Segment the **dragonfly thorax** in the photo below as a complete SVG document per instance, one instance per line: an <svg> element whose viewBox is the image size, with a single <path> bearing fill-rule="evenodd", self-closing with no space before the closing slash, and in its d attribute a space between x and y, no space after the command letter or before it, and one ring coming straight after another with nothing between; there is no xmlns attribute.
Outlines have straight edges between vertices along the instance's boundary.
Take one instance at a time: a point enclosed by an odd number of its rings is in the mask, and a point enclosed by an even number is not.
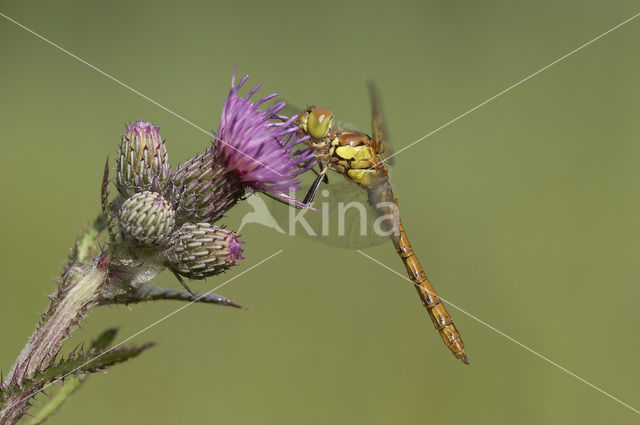
<svg viewBox="0 0 640 425"><path fill-rule="evenodd" d="M346 179L354 182L364 188L370 189L377 183L386 179L387 172L379 151L379 145L366 134L355 131L345 131L333 127L333 114L329 109L309 107L298 117L298 124L302 134L310 136L307 144L315 149L316 159L321 163L325 163L327 168L343 175Z"/></svg>
<svg viewBox="0 0 640 425"><path fill-rule="evenodd" d="M334 134L329 147L328 164L331 169L344 175L347 179L355 182L364 187L371 187L373 182L373 177L385 172L379 166L381 161L376 148L377 145L365 134L357 132L340 132Z"/></svg>

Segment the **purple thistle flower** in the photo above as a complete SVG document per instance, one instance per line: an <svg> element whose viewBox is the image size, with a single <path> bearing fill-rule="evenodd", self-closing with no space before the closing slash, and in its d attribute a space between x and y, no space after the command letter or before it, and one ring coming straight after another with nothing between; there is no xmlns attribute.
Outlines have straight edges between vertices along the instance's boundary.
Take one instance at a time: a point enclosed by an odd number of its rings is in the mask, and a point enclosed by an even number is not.
<svg viewBox="0 0 640 425"><path fill-rule="evenodd" d="M256 191L281 193L294 191L299 188L300 180L295 177L311 168L315 163L314 151L304 143L308 136L298 138L298 127L295 123L297 116L287 119L277 115L285 106L285 102L278 102L263 110L258 106L278 95L271 94L253 103L250 99L262 85L257 85L242 98L238 93L250 75L246 75L236 86L235 81L236 73L234 69L229 95L224 105L219 130L216 135L217 142L215 146L222 155L227 171L235 173L240 181ZM305 148L298 148L301 144Z"/></svg>
<svg viewBox="0 0 640 425"><path fill-rule="evenodd" d="M234 69L229 95L224 104L220 126L213 146L202 154L183 163L173 172L172 179L173 184L170 196L176 209L176 221L178 225L188 222L201 222L214 223L245 194L247 188L257 192L264 192L284 203L299 207L305 206L299 201L285 194L298 190L300 182L297 176L311 168L316 162L313 149L304 144L308 137L299 137L299 128L296 124L296 116L290 118L277 114L285 107L285 102L279 102L261 110L260 105L278 95L273 93L253 103L250 99L261 86L256 86L242 98L238 92L249 77L248 74L236 85Z"/></svg>

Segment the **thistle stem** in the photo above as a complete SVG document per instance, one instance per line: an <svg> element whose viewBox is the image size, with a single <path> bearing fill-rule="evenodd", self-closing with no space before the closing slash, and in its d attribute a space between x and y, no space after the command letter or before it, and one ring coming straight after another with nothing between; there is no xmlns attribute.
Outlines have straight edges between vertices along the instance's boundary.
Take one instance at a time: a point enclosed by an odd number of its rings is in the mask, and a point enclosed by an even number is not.
<svg viewBox="0 0 640 425"><path fill-rule="evenodd" d="M75 281L49 317L34 333L28 342L8 376L9 381L18 381L30 375L38 368L46 367L47 361L55 356L63 340L67 337L74 326L95 300L99 286L103 283L106 275L106 269L101 269L93 265L88 270L72 267L70 280Z"/></svg>
<svg viewBox="0 0 640 425"><path fill-rule="evenodd" d="M99 216L92 226L87 229L72 252L72 262L62 277L57 292L53 295L47 312L43 314L41 321L23 349L8 375L5 384L20 383L31 376L38 370L44 369L55 357L63 342L84 315L88 309L97 304L98 292L107 275L107 253L100 253L93 262L84 263L95 249L95 244L100 233L104 227L104 221ZM13 424L22 416L28 404L30 389L7 398L4 405L0 405L0 425Z"/></svg>

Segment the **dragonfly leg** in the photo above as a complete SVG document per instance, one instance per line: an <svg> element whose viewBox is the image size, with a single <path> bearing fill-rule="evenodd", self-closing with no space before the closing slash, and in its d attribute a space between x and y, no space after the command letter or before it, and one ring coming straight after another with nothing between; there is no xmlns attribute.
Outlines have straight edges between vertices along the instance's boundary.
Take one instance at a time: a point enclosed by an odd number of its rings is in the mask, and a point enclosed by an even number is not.
<svg viewBox="0 0 640 425"><path fill-rule="evenodd" d="M329 167L325 166L322 170L317 176L308 192L305 197L303 201L304 204L310 204L314 199L319 187L321 182L323 181L326 176L326 173Z"/></svg>
<svg viewBox="0 0 640 425"><path fill-rule="evenodd" d="M252 195L254 194L253 190L248 189L244 192L246 193L240 197L240 200L243 201L247 199Z"/></svg>
<svg viewBox="0 0 640 425"><path fill-rule="evenodd" d="M321 171L316 171L316 169L314 168L312 168L313 173L317 176L319 176L322 171L322 166L319 164L318 164ZM323 180L322 179L323 183L327 184L329 183L328 176L325 172L325 174Z"/></svg>

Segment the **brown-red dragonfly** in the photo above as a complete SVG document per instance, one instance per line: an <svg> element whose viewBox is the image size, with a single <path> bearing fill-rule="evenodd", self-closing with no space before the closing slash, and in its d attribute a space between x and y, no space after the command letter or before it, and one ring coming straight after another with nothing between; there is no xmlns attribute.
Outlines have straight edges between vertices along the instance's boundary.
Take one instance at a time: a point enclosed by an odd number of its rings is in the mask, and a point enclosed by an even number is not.
<svg viewBox="0 0 640 425"><path fill-rule="evenodd" d="M397 202L389 181L384 155L391 156L391 151L377 93L376 87L371 82L369 86L372 108L372 136L357 131L347 130L334 125L333 114L329 109L309 107L297 117L301 133L309 136L308 144L314 148L320 170L316 171L317 176L303 203L310 204L313 200L322 181L326 181L326 174L329 170L340 174L350 181L367 191L369 204L381 217L385 217L385 224L382 230L391 237L394 245L407 270L409 277L414 284L423 303L428 312L435 327L439 332L445 344L458 359L468 364L468 357L460 335L447 311L427 277L411 246L399 216Z"/></svg>

